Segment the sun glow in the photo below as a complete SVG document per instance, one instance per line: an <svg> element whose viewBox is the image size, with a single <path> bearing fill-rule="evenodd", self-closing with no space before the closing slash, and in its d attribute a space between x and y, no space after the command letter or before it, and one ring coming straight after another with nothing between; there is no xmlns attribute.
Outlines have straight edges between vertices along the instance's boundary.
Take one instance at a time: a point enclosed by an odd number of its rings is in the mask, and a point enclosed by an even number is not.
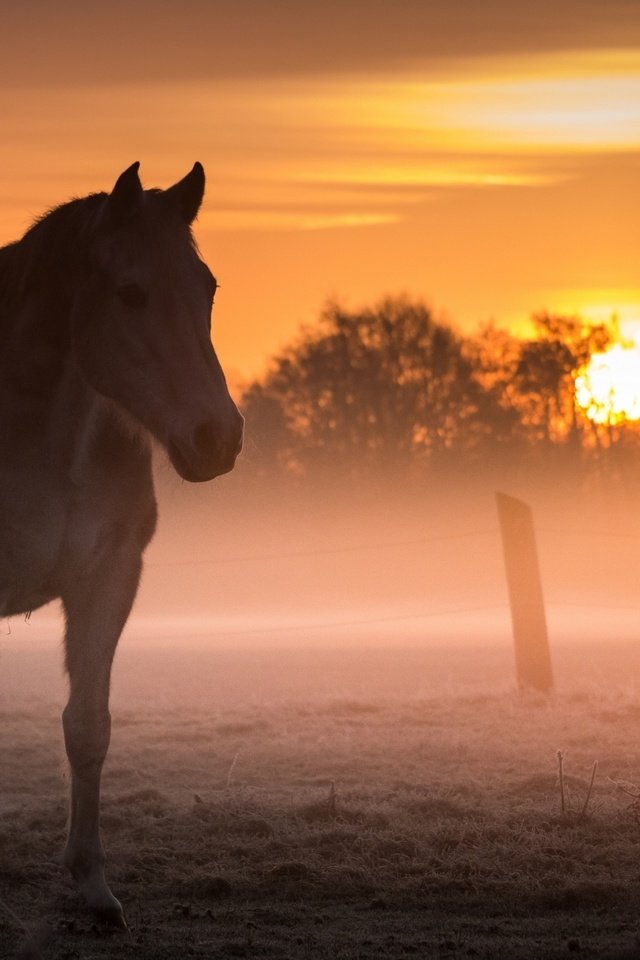
<svg viewBox="0 0 640 960"><path fill-rule="evenodd" d="M605 352L593 354L588 364L577 376L575 382L575 396L577 404L594 423L611 425L640 420L640 343L621 342L615 344Z"/></svg>

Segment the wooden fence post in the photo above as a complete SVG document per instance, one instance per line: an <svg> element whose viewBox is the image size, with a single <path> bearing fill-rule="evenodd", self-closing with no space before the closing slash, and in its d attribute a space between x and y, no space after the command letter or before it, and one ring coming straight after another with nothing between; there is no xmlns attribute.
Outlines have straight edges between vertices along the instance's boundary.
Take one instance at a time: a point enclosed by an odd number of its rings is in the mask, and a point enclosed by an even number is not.
<svg viewBox="0 0 640 960"><path fill-rule="evenodd" d="M531 509L525 502L497 491L496 498L502 541L511 613L516 665L517 680L520 690L533 689L549 694L553 688L553 679L545 610Z"/></svg>

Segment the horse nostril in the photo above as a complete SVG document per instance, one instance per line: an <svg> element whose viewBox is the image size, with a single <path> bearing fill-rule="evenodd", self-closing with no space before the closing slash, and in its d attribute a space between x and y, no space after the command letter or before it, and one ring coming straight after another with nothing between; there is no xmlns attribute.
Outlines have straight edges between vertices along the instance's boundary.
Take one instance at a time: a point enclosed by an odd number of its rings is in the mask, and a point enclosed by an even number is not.
<svg viewBox="0 0 640 960"><path fill-rule="evenodd" d="M242 432L231 440L221 439L220 430L214 423L206 422L198 426L194 431L192 441L194 452L203 459L215 458L223 462L233 462L239 454L242 448Z"/></svg>
<svg viewBox="0 0 640 960"><path fill-rule="evenodd" d="M213 419L202 422L189 433L167 438L167 450L172 463L181 477L192 482L200 482L213 479L232 470L242 446L242 429L231 429L229 424L221 425Z"/></svg>

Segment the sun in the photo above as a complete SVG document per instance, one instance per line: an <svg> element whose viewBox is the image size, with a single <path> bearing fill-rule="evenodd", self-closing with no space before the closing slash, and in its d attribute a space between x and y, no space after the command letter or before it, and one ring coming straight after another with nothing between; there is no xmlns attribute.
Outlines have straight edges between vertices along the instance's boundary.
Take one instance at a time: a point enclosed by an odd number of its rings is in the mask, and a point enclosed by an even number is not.
<svg viewBox="0 0 640 960"><path fill-rule="evenodd" d="M588 364L575 377L575 398L577 406L595 423L611 425L640 420L640 343L616 343L604 352L592 354Z"/></svg>

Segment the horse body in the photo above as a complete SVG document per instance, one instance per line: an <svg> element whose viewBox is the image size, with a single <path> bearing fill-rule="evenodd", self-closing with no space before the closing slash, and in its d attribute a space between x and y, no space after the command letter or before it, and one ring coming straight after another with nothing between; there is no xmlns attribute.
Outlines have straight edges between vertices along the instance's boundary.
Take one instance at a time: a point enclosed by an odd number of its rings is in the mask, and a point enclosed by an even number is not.
<svg viewBox="0 0 640 960"><path fill-rule="evenodd" d="M109 408L82 383L75 372L68 370L62 383L56 383L56 395L24 412L5 403L6 381L0 391L0 406L5 424L11 418L26 434L24 442L1 442L0 486L0 616L9 616L30 611L65 594L68 584L89 573L120 532L127 538L133 538L144 550L155 528L155 507L149 445L141 439L126 436Z"/></svg>
<svg viewBox="0 0 640 960"><path fill-rule="evenodd" d="M72 775L69 833L64 858L92 909L114 924L124 924L122 909L106 884L99 828L100 774L110 737L109 688L112 659L138 587L144 550L155 530L156 510L151 467L151 436L162 444L179 474L190 481L208 480L231 469L242 444L242 419L232 401L210 341L209 318L216 283L193 245L189 228L201 202L205 179L198 163L185 179L166 191L142 191L136 164L120 176L111 194L97 194L57 208L28 231L23 240L0 251L0 617L28 611L59 597L64 607L66 665L69 676L69 699L63 714L65 742Z"/></svg>

